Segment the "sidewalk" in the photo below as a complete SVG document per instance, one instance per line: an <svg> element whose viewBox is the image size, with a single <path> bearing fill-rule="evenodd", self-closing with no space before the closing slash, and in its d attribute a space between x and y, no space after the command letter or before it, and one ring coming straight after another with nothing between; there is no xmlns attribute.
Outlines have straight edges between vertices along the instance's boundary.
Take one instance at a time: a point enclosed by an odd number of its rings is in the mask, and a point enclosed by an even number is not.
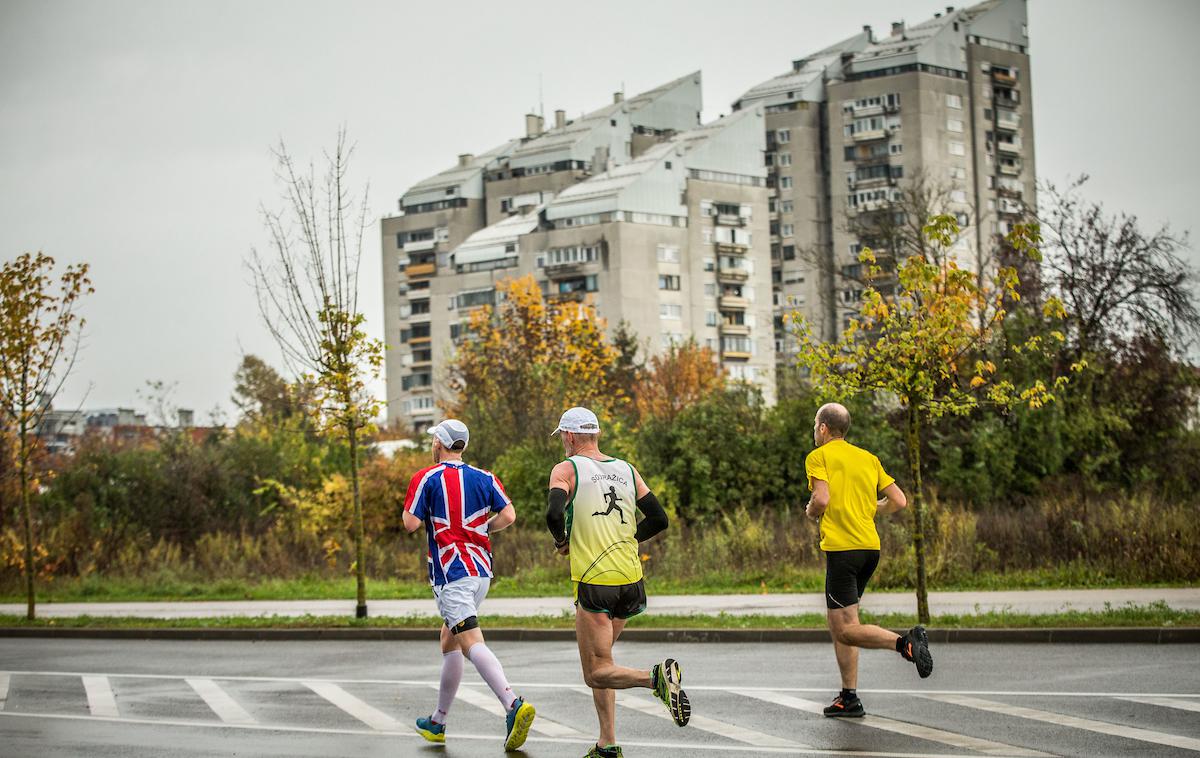
<svg viewBox="0 0 1200 758"><path fill-rule="evenodd" d="M930 592L931 615L955 614L960 615L1007 610L1015 613L1046 614L1065 610L1102 611L1106 603L1116 607L1131 603L1143 606L1160 600L1176 610L1200 610L1200 588L1137 588L1133 589ZM179 618L234 616L323 616L352 615L355 601L351 600L123 602L111 603L39 603L38 616L43 618L81 616ZM650 596L648 611L660 615L721 614L778 616L826 612L823 596L817 593L798 594L696 595ZM489 598L481 609L485 615L525 616L558 615L572 611L569 596L550 598ZM432 616L436 613L432 600L368 600L370 616ZM875 613L916 613L915 593L867 593L862 608ZM0 614L24 615L25 604L0 604Z"/></svg>

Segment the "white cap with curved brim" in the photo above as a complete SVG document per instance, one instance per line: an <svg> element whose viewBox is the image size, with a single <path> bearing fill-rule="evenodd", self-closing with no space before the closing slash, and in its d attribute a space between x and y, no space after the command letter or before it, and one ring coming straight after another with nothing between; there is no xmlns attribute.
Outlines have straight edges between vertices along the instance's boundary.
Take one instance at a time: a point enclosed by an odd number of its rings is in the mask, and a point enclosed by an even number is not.
<svg viewBox="0 0 1200 758"><path fill-rule="evenodd" d="M567 410L561 417L558 426L550 435L554 436L564 431L573 433L590 434L596 434L600 432L600 426L596 415L587 408L579 407L574 407Z"/></svg>
<svg viewBox="0 0 1200 758"><path fill-rule="evenodd" d="M428 429L427 433L434 436L447 448L452 448L456 442L462 442L465 446L469 441L469 430L463 422L455 419L447 419Z"/></svg>

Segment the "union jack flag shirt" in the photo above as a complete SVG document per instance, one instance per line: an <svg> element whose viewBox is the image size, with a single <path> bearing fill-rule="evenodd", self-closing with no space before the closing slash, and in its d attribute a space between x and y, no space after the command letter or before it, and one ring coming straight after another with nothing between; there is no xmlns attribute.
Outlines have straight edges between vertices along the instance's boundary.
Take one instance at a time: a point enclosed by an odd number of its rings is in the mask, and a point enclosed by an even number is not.
<svg viewBox="0 0 1200 758"><path fill-rule="evenodd" d="M428 560L430 583L437 587L467 576L493 577L491 548L487 521L491 513L500 511L511 503L499 479L493 474L458 461L447 461L421 470L411 478L404 505L405 511L424 521L428 539Z"/></svg>

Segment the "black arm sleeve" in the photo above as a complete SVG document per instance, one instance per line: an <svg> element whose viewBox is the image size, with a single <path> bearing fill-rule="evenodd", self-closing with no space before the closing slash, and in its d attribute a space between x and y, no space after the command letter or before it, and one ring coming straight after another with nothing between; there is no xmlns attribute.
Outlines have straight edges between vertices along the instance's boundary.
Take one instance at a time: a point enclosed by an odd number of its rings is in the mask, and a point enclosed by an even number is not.
<svg viewBox="0 0 1200 758"><path fill-rule="evenodd" d="M665 511L652 491L648 493L636 501L637 506L645 516L638 524L635 533L635 538L639 543L647 540L665 530L668 526L668 519Z"/></svg>
<svg viewBox="0 0 1200 758"><path fill-rule="evenodd" d="M547 526L556 544L560 545L568 539L565 530L565 513L568 500L568 492L560 488L554 488L549 491L548 498L548 505L545 518Z"/></svg>

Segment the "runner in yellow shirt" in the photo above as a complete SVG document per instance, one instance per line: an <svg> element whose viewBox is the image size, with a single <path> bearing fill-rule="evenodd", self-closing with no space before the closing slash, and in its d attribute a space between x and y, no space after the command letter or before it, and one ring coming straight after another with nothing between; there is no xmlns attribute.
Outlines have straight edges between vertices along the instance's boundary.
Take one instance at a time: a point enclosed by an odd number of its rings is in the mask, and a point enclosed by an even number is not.
<svg viewBox="0 0 1200 758"><path fill-rule="evenodd" d="M933 663L925 630L920 624L903 636L877 626L860 624L858 610L864 590L879 561L880 541L875 526L876 514L891 514L907 506L905 495L885 471L876 456L845 441L851 418L845 407L834 402L820 407L814 420L814 448L804 462L812 496L805 513L820 525L821 547L826 557L825 595L828 619L842 681L842 690L823 714L832 717L861 717L866 713L856 692L859 648L894 649L915 665L921 678L931 675Z"/></svg>

